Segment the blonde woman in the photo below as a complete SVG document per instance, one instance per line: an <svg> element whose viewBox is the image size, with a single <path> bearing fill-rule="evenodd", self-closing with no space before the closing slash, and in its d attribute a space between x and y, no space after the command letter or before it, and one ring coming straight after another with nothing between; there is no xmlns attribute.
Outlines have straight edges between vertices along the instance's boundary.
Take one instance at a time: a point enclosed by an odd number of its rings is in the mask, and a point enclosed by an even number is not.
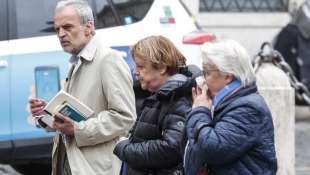
<svg viewBox="0 0 310 175"><path fill-rule="evenodd" d="M151 95L143 98L141 105L137 106L138 116L137 120L132 130L130 138L117 144L114 153L124 162L121 175L147 175L151 174L162 175L182 174L182 146L185 117L191 109L192 104L191 99L191 88L195 86L195 82L190 73L185 65L186 59L167 38L160 36L151 36L141 40L133 46L132 55L136 64L136 75L142 90L150 92ZM141 93L136 91L136 97L141 98Z"/></svg>

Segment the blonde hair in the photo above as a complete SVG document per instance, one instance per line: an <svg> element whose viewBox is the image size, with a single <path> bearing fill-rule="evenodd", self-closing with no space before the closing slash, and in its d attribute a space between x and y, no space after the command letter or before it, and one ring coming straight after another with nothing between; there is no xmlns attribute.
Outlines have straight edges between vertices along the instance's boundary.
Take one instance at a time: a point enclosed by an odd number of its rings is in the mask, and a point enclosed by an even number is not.
<svg viewBox="0 0 310 175"><path fill-rule="evenodd" d="M162 36L149 36L137 42L132 48L132 54L133 58L138 57L136 56L141 57L147 61L151 62L153 67L157 69L161 66L166 66L167 68L167 73L170 75L176 74L179 70L179 68L184 67L186 64L186 59L182 54L174 45L170 40Z"/></svg>

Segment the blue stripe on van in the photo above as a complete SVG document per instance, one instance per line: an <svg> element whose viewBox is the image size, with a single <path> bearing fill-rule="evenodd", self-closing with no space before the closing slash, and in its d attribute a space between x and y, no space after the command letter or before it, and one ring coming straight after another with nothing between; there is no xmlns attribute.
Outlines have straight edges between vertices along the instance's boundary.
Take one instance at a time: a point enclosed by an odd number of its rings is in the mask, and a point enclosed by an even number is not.
<svg viewBox="0 0 310 175"><path fill-rule="evenodd" d="M0 135L0 141L18 140L29 139L38 138L42 138L51 137L55 136L55 133L48 133L42 130L41 132L39 131L28 132L22 133L15 133L13 136L9 134L4 135Z"/></svg>
<svg viewBox="0 0 310 175"><path fill-rule="evenodd" d="M7 141L12 139L10 138L12 138L10 134L6 134L4 135L0 135L0 141Z"/></svg>
<svg viewBox="0 0 310 175"><path fill-rule="evenodd" d="M12 140L28 139L38 138L47 137L52 137L56 135L56 133L52 132L48 133L42 129L41 131L28 132L20 133L16 133L12 136Z"/></svg>
<svg viewBox="0 0 310 175"><path fill-rule="evenodd" d="M125 60L129 67L132 75L133 79L135 79L134 70L135 72L135 64L130 52L130 46L112 46L113 49L117 49L116 50L125 52L126 54Z"/></svg>

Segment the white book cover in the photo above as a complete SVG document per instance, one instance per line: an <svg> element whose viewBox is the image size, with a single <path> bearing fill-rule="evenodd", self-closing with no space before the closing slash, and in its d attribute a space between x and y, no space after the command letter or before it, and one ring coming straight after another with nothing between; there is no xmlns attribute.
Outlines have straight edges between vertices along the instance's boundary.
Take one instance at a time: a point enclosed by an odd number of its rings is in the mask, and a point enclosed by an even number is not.
<svg viewBox="0 0 310 175"><path fill-rule="evenodd" d="M88 118L94 113L92 109L91 109L76 98L63 90L60 90L49 102L45 107L44 110L48 113L53 116L58 113L62 113L64 115L68 116L72 119L78 122L84 120Z"/></svg>

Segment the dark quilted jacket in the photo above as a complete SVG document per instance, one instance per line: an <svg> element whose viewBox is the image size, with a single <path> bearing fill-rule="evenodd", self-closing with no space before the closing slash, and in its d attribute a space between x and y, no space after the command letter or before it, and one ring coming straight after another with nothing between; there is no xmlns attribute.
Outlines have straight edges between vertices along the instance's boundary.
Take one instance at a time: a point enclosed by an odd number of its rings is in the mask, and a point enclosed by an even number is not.
<svg viewBox="0 0 310 175"><path fill-rule="evenodd" d="M146 174L159 175L170 175L174 170L182 168L182 142L184 135L185 117L190 112L192 103L191 100L191 89L195 84L195 80L180 74L175 74L166 84L161 87L159 91L146 98L137 99L137 110L138 118L132 130L130 139L120 142L115 148L114 152L122 161L126 162L129 168L128 171L128 175L142 175Z"/></svg>
<svg viewBox="0 0 310 175"><path fill-rule="evenodd" d="M220 104L219 107L215 109L214 118L211 118L211 111L205 107L198 107L192 110L188 117L186 125L186 133L188 137L188 142L185 153L185 170L187 175L196 175L198 170L204 167L208 167L209 171L209 175L272 175L276 174L277 168L277 163L274 144L274 128L270 112L262 97L257 92L256 84L239 91Z"/></svg>

